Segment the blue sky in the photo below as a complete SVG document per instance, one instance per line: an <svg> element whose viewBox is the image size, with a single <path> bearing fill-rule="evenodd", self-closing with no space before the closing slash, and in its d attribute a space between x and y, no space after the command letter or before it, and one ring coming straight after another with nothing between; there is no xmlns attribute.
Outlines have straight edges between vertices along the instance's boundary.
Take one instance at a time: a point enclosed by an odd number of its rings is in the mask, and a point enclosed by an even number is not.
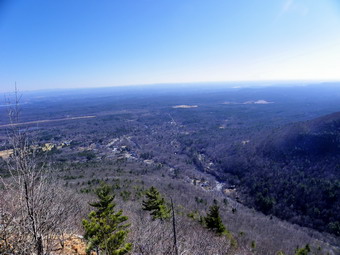
<svg viewBox="0 0 340 255"><path fill-rule="evenodd" d="M218 81L283 80L340 80L340 0L186 0L33 0L0 0L0 91L12 90L16 81L21 90L112 86L119 85Z"/></svg>

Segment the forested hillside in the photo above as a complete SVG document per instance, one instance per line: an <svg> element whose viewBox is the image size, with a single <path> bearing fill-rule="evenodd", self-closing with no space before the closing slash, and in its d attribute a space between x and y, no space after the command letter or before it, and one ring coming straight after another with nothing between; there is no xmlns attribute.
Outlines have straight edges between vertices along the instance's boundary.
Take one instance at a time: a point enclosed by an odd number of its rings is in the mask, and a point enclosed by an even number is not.
<svg viewBox="0 0 340 255"><path fill-rule="evenodd" d="M220 160L222 171L236 176L243 191L245 201L267 214L272 214L296 223L340 235L340 217L339 213L340 207L340 160L339 156L340 142L340 113L336 113L313 120L291 124L274 130L241 148L236 150L235 155Z"/></svg>

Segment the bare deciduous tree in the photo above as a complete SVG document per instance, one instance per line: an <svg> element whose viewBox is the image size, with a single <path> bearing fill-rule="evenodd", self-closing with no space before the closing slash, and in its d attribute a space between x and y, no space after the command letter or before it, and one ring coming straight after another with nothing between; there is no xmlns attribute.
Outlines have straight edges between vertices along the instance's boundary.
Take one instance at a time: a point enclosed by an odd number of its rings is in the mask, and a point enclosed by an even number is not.
<svg viewBox="0 0 340 255"><path fill-rule="evenodd" d="M19 103L20 99L16 90L14 106L9 108L9 116L11 123L11 127L9 131L9 142L12 147L13 152L7 161L10 178L1 178L2 184L0 210L0 225L1 229L0 242L1 247L12 254L35 254L39 255L48 254L56 247L56 242L69 227L68 222L70 218L75 216L79 210L77 200L72 192L65 190L58 182L54 176L50 166L37 157L38 147L33 145L24 130L20 129L19 122L19 113L20 115Z"/></svg>

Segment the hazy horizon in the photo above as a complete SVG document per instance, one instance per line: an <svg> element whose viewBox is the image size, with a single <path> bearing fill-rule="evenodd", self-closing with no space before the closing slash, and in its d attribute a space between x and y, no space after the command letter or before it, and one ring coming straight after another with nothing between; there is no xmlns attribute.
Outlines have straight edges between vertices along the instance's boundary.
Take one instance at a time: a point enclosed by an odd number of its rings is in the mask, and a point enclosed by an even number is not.
<svg viewBox="0 0 340 255"><path fill-rule="evenodd" d="M340 85L340 79L338 80L251 80L247 81L243 80L237 81L216 81L188 82L166 83L133 84L114 85L102 86L67 87L36 88L26 89L21 88L20 84L16 84L14 83L12 87L5 88L8 90L3 90L0 87L0 93L12 93L15 91L15 87L17 87L18 92L22 93L27 92L60 91L86 90L99 89L111 89L120 88L124 89L145 87L150 88L156 88L163 89L161 88L182 87L194 87L198 89L209 87L218 88L233 88L231 89L240 88L265 87L275 87L296 86L300 86L319 85L323 84L330 85Z"/></svg>

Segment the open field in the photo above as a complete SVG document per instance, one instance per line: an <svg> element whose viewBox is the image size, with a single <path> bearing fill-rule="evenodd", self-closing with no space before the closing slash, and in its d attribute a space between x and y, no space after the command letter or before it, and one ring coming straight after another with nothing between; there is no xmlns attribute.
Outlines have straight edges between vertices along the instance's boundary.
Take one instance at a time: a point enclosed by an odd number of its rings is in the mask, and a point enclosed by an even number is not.
<svg viewBox="0 0 340 255"><path fill-rule="evenodd" d="M79 117L71 117L58 119L40 120L24 122L20 123L16 123L0 125L0 128L6 128L16 126L21 126L37 124L47 123L54 122L66 121L73 120L87 119L91 118L95 118L97 116L81 116Z"/></svg>

